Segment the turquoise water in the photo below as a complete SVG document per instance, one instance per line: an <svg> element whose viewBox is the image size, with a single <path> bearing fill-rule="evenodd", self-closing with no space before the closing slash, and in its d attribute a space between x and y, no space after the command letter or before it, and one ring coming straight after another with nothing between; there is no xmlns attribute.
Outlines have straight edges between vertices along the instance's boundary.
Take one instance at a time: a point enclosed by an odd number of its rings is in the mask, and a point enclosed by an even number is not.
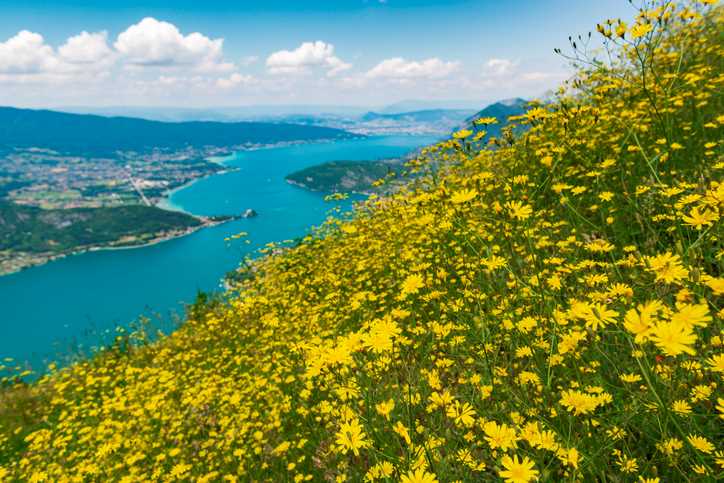
<svg viewBox="0 0 724 483"><path fill-rule="evenodd" d="M203 179L173 194L170 200L171 205L195 214L208 215L241 214L247 207L258 211L259 217L239 220L198 231L188 236L137 249L90 252L73 256L0 278L0 356L28 362L37 370L50 360L64 360L67 356L88 349L119 325L126 325L142 314L166 323L183 310L183 303L192 301L199 290L207 291L220 290L220 277L237 266L245 254L252 254L269 242L291 239L304 235L312 225L320 224L335 205L324 201L323 195L289 185L283 178L291 172L330 160L370 160L401 155L415 148L436 141L430 137L391 136L327 143L309 144L242 152L228 158L224 163L238 170ZM251 244L236 243L229 248L223 238L242 231L248 232ZM341 207L349 208L352 201L345 201Z"/></svg>

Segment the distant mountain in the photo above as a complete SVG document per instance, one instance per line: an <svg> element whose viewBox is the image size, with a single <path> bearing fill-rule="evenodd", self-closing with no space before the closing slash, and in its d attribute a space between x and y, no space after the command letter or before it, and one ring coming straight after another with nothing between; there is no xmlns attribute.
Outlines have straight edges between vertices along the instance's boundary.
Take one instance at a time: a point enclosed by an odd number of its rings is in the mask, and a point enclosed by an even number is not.
<svg viewBox="0 0 724 483"><path fill-rule="evenodd" d="M370 112L357 119L353 129L367 129L370 133L374 129L400 129L404 127L419 129L423 127L434 128L447 133L472 126L475 120L484 117L495 117L500 123L476 129L485 129L490 136L498 136L502 128L508 124L508 117L525 113L527 101L520 98L514 98L497 102L489 105L480 111L459 109L434 109L395 113ZM332 161L309 167L287 175L286 180L292 184L315 191L332 192L369 192L376 191L373 182L391 173L399 173L404 167L405 160L401 158L375 161Z"/></svg>
<svg viewBox="0 0 724 483"><path fill-rule="evenodd" d="M520 115L526 111L527 100L520 98L513 98L496 102L487 106L480 111L466 119L462 127L470 127L475 120L486 117L494 117L498 119L499 124L487 126L486 130L494 137L500 133L500 129L507 124L508 117Z"/></svg>
<svg viewBox="0 0 724 483"><path fill-rule="evenodd" d="M226 123L222 122L185 122L171 123L124 117L106 117L95 115L83 115L44 110L35 110L0 107L0 147L28 148L35 147L50 149L64 153L90 154L111 153L119 150L128 151L145 151L156 148L175 150L191 147L228 147L249 144L268 144L280 142L346 138L354 136L346 131L326 127L277 123L247 122Z"/></svg>
<svg viewBox="0 0 724 483"><path fill-rule="evenodd" d="M369 112L360 118L360 121L365 122L384 120L400 122L423 122L427 123L446 122L453 120L459 121L464 119L474 113L474 110L452 109L432 109L426 110L396 113L385 113Z"/></svg>
<svg viewBox="0 0 724 483"><path fill-rule="evenodd" d="M227 106L195 108L160 106L109 106L103 107L81 106L68 106L51 109L57 111L78 114L90 114L106 116L122 116L169 122L204 121L232 122L247 121L268 121L275 122L294 115L300 115L312 117L341 116L358 116L365 113L370 107L352 106L318 105L250 105L248 106Z"/></svg>
<svg viewBox="0 0 724 483"><path fill-rule="evenodd" d="M404 100L383 107L377 110L377 112L388 114L427 110L436 110L440 109L449 110L468 110L473 111L477 109L482 105L485 105L486 101L466 100Z"/></svg>

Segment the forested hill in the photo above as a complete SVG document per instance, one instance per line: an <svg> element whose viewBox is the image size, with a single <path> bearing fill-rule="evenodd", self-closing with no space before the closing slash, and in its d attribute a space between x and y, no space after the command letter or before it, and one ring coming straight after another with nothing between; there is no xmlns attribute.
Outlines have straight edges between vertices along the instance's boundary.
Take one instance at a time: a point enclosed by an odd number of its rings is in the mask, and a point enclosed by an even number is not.
<svg viewBox="0 0 724 483"><path fill-rule="evenodd" d="M33 147L52 149L64 153L87 154L111 153L118 150L129 151L144 151L156 148L176 150L188 147L203 147L207 146L226 147L248 144L267 144L279 142L345 138L353 135L345 131L331 128L290 124L251 122L224 123L220 122L189 122L169 123L126 117L112 117L72 114L46 110L35 110L0 107L0 147L28 148Z"/></svg>
<svg viewBox="0 0 724 483"><path fill-rule="evenodd" d="M18 252L35 253L45 252L64 253L90 246L119 245L133 245L164 233L192 228L201 225L201 220L185 213L165 210L152 206L134 205L114 207L94 208L59 209L48 210L30 206L17 205L0 201L0 251L11 250Z"/></svg>

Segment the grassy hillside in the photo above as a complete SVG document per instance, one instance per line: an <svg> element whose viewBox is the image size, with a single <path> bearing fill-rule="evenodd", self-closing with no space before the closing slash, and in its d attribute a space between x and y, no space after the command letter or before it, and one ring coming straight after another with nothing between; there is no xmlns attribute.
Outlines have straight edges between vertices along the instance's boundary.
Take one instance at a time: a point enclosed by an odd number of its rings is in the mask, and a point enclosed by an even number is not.
<svg viewBox="0 0 724 483"><path fill-rule="evenodd" d="M427 150L411 164L421 175L394 197L371 199L346 222L330 221L300 245L256 262L240 285L219 301L194 307L181 329L156 343L144 343L143 333L121 339L101 356L52 373L34 385L9 385L0 395L0 476L26 481L401 481L405 482L464 481L717 481L724 477L722 308L724 291L721 211L724 207L722 83L723 9L697 3L651 8L626 25L613 21L600 26L614 61L600 65L577 50L581 72L555 102L531 109L517 121L528 128L518 139L504 134L493 142L468 131Z"/></svg>

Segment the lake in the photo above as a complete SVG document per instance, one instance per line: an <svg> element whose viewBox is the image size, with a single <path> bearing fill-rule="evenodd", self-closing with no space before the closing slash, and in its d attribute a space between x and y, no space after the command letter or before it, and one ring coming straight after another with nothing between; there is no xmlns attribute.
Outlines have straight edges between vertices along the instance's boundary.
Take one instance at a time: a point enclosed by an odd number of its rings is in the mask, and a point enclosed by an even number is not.
<svg viewBox="0 0 724 483"><path fill-rule="evenodd" d="M238 152L223 161L236 170L202 179L172 194L166 205L201 215L234 215L252 207L259 217L239 220L200 230L190 235L150 246L132 249L89 252L72 256L0 278L0 358L11 357L40 369L51 360L65 361L69 355L85 351L96 345L118 326L126 326L143 314L169 328L174 315L182 314L183 304L193 301L198 291L219 291L223 275L236 267L245 255L252 255L269 242L288 240L305 235L313 225L320 224L334 206L351 207L352 200L332 203L323 201L324 195L290 185L283 179L291 172L331 160L372 160L402 155L418 147L435 142L435 138L418 136L379 136L362 139L298 145ZM237 242L230 246L223 238L245 231L251 244Z"/></svg>

